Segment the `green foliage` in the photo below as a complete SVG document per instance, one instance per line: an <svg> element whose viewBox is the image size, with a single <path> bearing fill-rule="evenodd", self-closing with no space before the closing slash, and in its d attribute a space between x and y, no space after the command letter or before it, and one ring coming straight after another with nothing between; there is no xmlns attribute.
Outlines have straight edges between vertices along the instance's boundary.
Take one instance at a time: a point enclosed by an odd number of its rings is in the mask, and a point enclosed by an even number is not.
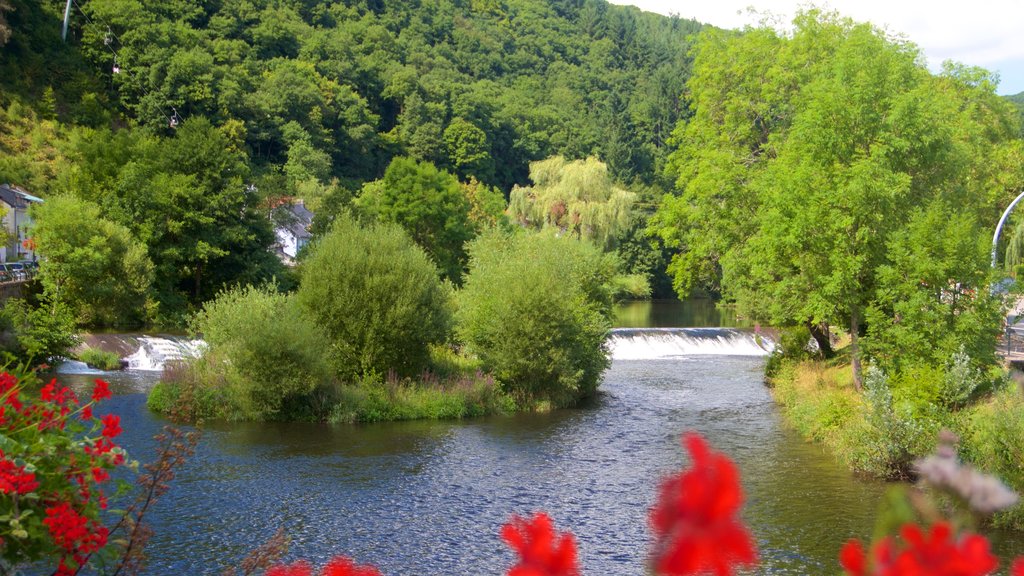
<svg viewBox="0 0 1024 576"><path fill-rule="evenodd" d="M42 256L39 277L47 295L66 304L73 310L79 323L84 325L103 326L138 324L145 320L148 293L153 273L153 266L146 253L146 249L125 227L102 218L98 205L72 197L59 196L33 207L34 226L32 232L38 253Z"/></svg>
<svg viewBox="0 0 1024 576"><path fill-rule="evenodd" d="M121 359L119 355L113 352L109 352L101 349L88 347L78 352L77 356L80 361L85 362L88 366L102 370L116 370L121 368Z"/></svg>
<svg viewBox="0 0 1024 576"><path fill-rule="evenodd" d="M1024 490L1024 398L1018 385L1003 387L990 402L980 405L970 413L968 432L962 436L962 451L964 457L985 471L997 476L1018 492ZM1020 529L1024 524L1024 509L1019 506L1004 513L997 515L995 519L997 525L1007 525Z"/></svg>
<svg viewBox="0 0 1024 576"><path fill-rule="evenodd" d="M765 370L766 381L771 382L778 373L784 362L798 362L808 358L810 354L808 348L811 338L809 329L802 325L783 328L779 330L779 340L773 352L769 357L766 363Z"/></svg>
<svg viewBox="0 0 1024 576"><path fill-rule="evenodd" d="M366 376L353 385L341 389L339 402L334 407L330 418L331 422L367 422L424 419L459 419L511 412L514 408L508 397L502 394L492 379L478 372L475 374L438 379L425 374L426 378L420 381L390 377L383 381L379 376Z"/></svg>
<svg viewBox="0 0 1024 576"><path fill-rule="evenodd" d="M472 238L474 231L469 219L470 204L457 179L446 171L440 170L428 162L418 162L409 158L395 158L388 167L382 180L366 184L356 204L364 213L383 222L398 224L431 257L446 279L459 283L466 263L465 242Z"/></svg>
<svg viewBox="0 0 1024 576"><path fill-rule="evenodd" d="M913 213L905 227L892 233L888 248L888 262L876 268L877 292L867 311L868 330L863 347L884 370L898 371L902 363L927 361L936 366L944 366L954 354L961 350L979 366L994 366L996 341L1002 328L1003 306L1001 297L989 289L989 249L988 230L978 224L975 216L953 210L943 201L937 200L925 209Z"/></svg>
<svg viewBox="0 0 1024 576"><path fill-rule="evenodd" d="M206 363L204 378L213 377L228 383L228 395L239 411L251 419L298 419L295 414L281 413L290 404L309 405L297 400L331 387L331 376L327 358L326 338L299 305L295 296L278 293L274 287L245 287L223 292L215 299L207 303L194 320L193 329L202 335L209 348L200 361Z"/></svg>
<svg viewBox="0 0 1024 576"><path fill-rule="evenodd" d="M551 233L510 235L494 230L485 233L470 245L470 270L464 287L459 294L458 331L467 348L481 360L482 364L521 405L549 401L559 406L569 405L593 393L609 361L605 349L605 341L610 324L612 281L618 271L616 261L589 243L558 237Z"/></svg>
<svg viewBox="0 0 1024 576"><path fill-rule="evenodd" d="M505 199L501 191L494 187L490 187L471 177L469 181L461 184L470 206L470 210L468 216L471 224L476 232L493 227L509 228L510 224L505 213L506 207Z"/></svg>
<svg viewBox="0 0 1024 576"><path fill-rule="evenodd" d="M314 245L303 266L302 278L297 297L305 312L324 332L335 371L344 378L375 373L383 374L393 369L402 375L412 375L424 368L429 357L429 345L447 341L451 328L450 290L439 280L436 269L422 249L415 245L401 228L393 224L374 224L363 227L347 216L340 216L334 223L330 231Z"/></svg>
<svg viewBox="0 0 1024 576"><path fill-rule="evenodd" d="M899 323L895 308L915 292L921 293L911 306L930 310L949 309L942 291L959 285L977 296L959 300L954 311L968 311L950 339L966 337L977 362L990 361L979 347L992 327L987 313L969 310L974 305L986 311L984 261L973 257L982 233L973 223L989 221L1019 183L1020 150L1012 110L994 92L994 85L983 71L952 66L936 76L926 70L915 46L877 29L813 9L796 16L792 33L782 34L766 26L743 32L706 31L699 40L689 87L696 115L676 128L669 168L681 193L665 199L653 225L669 246L679 250L670 267L681 296L698 286L724 293L744 314L769 323L847 326L854 340L854 367L861 357L856 347L866 310L874 309L869 323ZM914 320L907 329L920 337L913 353L948 358L947 330ZM908 239L920 240L926 222L944 224L919 248ZM875 342L894 346L891 355L874 348L884 359L897 353L895 328ZM914 271L934 271L923 290ZM956 316L943 319L942 327L960 323Z"/></svg>
<svg viewBox="0 0 1024 576"><path fill-rule="evenodd" d="M219 129L203 118L191 118L179 126L173 138L155 137L139 131L96 132L74 142L73 153L76 164L73 193L100 206L104 216L126 227L145 245L154 266L153 284L160 315L165 319L182 315L187 309L215 296L223 288L240 283L260 283L280 274L282 266L269 249L274 240L268 217L258 209L260 198L244 184L248 171L245 155L230 141L227 131Z"/></svg>
<svg viewBox="0 0 1024 576"><path fill-rule="evenodd" d="M69 351L79 343L74 312L66 305L59 301L45 298L36 306L32 306L24 300L13 298L6 301L0 313L0 349L6 358L12 358L23 364L51 362L69 355Z"/></svg>
<svg viewBox="0 0 1024 576"><path fill-rule="evenodd" d="M578 238L584 238L601 246L610 248L621 231L630 224L631 210L636 195L614 185L605 164L592 157L582 161L567 161L561 157L553 157L546 160L532 163L529 174L534 186L525 188L517 187L512 190L509 205L510 216L520 224L538 229L551 228Z"/></svg>

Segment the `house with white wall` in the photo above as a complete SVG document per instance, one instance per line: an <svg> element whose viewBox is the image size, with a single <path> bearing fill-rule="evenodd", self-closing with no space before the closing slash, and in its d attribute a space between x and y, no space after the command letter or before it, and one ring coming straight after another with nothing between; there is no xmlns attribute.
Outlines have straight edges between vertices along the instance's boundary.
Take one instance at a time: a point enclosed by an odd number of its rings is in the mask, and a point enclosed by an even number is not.
<svg viewBox="0 0 1024 576"><path fill-rule="evenodd" d="M277 240L276 246L278 256L285 264L290 265L294 264L296 256L303 247L308 243L312 236L309 230L314 216L312 212L306 208L302 200L298 200L291 203L283 204L273 210L272 216L275 226L275 233Z"/></svg>
<svg viewBox="0 0 1024 576"><path fill-rule="evenodd" d="M42 199L34 196L18 186L9 184L0 184L0 205L4 210L2 221L3 228L5 235L2 249L0 249L0 262L15 262L29 260L35 260L34 246L29 235L32 223L29 209L33 204L42 203Z"/></svg>

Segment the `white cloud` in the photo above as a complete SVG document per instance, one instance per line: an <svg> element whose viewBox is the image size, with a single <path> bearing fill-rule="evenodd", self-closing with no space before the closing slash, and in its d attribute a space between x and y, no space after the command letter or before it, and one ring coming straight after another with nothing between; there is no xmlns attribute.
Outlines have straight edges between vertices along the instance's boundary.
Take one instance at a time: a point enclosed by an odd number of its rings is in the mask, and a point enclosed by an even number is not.
<svg viewBox="0 0 1024 576"><path fill-rule="evenodd" d="M922 49L933 70L944 60L950 59L1000 72L1002 77L1000 93L1013 93L1024 91L1024 77L1019 76L1024 64L1024 0L934 0L929 2L898 0L833 0L820 6L833 9L858 21L866 21L903 35ZM736 28L757 23L760 17L747 11L751 6L759 12L779 15L784 22L789 22L798 8L809 6L806 2L795 0L760 0L754 4L749 0L690 0L686 1L658 0L612 0L616 4L632 4L645 10L666 14L672 13L725 28Z"/></svg>

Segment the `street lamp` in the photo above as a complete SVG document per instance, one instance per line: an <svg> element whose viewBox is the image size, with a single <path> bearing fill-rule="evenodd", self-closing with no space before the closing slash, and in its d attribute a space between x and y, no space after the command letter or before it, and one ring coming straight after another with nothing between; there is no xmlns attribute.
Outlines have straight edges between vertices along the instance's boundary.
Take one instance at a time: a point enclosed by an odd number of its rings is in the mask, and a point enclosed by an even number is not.
<svg viewBox="0 0 1024 576"><path fill-rule="evenodd" d="M1007 207L999 221L994 234L991 255L991 264L992 268L995 268L997 264L997 252L999 237L1006 220L1013 209L1024 197L1024 192L1023 192L1015 198L1011 204Z"/></svg>

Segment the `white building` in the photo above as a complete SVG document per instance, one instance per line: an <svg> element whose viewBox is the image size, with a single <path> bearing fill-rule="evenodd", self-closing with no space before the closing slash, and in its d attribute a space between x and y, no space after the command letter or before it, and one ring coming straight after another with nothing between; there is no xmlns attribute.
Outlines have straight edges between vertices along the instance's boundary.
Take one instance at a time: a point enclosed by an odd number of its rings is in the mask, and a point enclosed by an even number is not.
<svg viewBox="0 0 1024 576"><path fill-rule="evenodd" d="M15 262L35 259L34 247L28 234L32 224L32 220L29 214L29 209L31 205L43 202L41 198L30 195L24 190L14 185L8 184L0 184L0 204L4 209L2 220L5 235L3 247L0 251L0 262Z"/></svg>
<svg viewBox="0 0 1024 576"><path fill-rule="evenodd" d="M302 200L298 200L294 203L281 206L273 210L272 216L275 226L275 234L277 238L277 252L279 257L284 263L289 265L293 264L298 253L309 241L313 237L309 230L312 223L313 213L306 208Z"/></svg>

